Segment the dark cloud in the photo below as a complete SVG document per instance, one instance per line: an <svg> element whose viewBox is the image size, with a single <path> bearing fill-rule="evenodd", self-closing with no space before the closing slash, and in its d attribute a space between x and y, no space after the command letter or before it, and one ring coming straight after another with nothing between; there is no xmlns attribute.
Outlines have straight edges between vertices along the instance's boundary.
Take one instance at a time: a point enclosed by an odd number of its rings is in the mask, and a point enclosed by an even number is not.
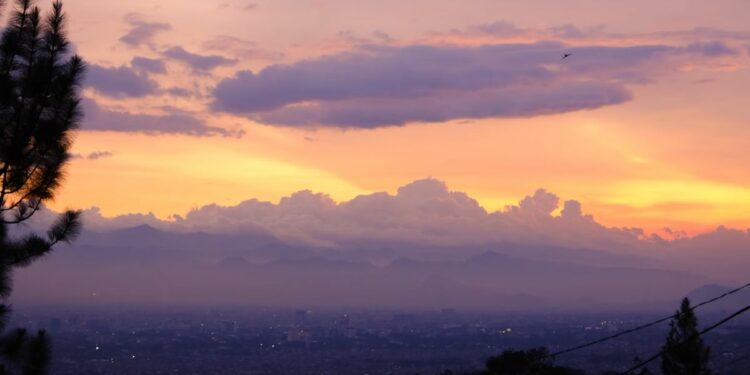
<svg viewBox="0 0 750 375"><path fill-rule="evenodd" d="M140 74L133 68L125 66L117 67L104 67L93 64L88 66L85 84L102 94L115 97L141 97L153 94L158 90L158 85L153 81L149 79L146 75Z"/></svg>
<svg viewBox="0 0 750 375"><path fill-rule="evenodd" d="M159 59L155 59L137 56L131 60L131 65L136 71L143 72L153 74L163 74L167 73L166 65L163 60Z"/></svg>
<svg viewBox="0 0 750 375"><path fill-rule="evenodd" d="M179 47L173 47L163 52L163 55L168 58L182 62L197 70L207 71L222 66L230 66L236 64L237 60L217 55L201 55L188 52L184 48L177 46Z"/></svg>
<svg viewBox="0 0 750 375"><path fill-rule="evenodd" d="M95 101L86 99L83 103L83 107L85 115L82 130L123 132L153 134L178 134L194 136L213 136L236 137L243 135L242 131L230 130L218 127L211 126L185 112L175 111L161 115L135 114L101 108Z"/></svg>
<svg viewBox="0 0 750 375"><path fill-rule="evenodd" d="M660 62L662 57L678 50L667 46L604 47L568 47L559 43L548 42L529 44L505 44L474 47L436 46L423 45L403 47L370 46L360 50L287 65L274 65L257 72L243 71L219 83L215 91L215 109L245 115L253 119L271 124L291 126L377 127L402 124L413 121L442 121L465 118L508 117L525 117L587 109L621 103L631 98L625 85L643 81L653 75L646 64ZM576 58L561 63L559 59L563 52L573 52Z"/></svg>
<svg viewBox="0 0 750 375"><path fill-rule="evenodd" d="M171 25L166 23L152 22L145 21L140 14L132 13L125 16L125 21L132 27L129 31L119 39L121 42L131 46L136 47L149 43L153 38L157 34L171 29Z"/></svg>

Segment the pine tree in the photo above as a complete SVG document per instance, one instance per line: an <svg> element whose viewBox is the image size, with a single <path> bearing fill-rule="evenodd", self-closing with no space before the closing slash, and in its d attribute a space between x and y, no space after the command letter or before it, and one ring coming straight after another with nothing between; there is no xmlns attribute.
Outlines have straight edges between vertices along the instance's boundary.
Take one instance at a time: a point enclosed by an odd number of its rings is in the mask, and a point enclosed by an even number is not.
<svg viewBox="0 0 750 375"><path fill-rule="evenodd" d="M710 352L709 348L705 346L702 340L698 335L697 320L696 316L691 308L689 299L685 298L671 323L670 330L663 348L663 353L661 367L664 375L710 375L712 373L708 366Z"/></svg>
<svg viewBox="0 0 750 375"><path fill-rule="evenodd" d="M480 374L484 375L584 375L583 371L557 366L555 366L546 348L537 348L535 349L516 351L510 350L503 352L501 355L489 358L486 362L486 370Z"/></svg>
<svg viewBox="0 0 750 375"><path fill-rule="evenodd" d="M17 228L42 208L43 203L53 198L62 181L64 168L69 158L68 151L72 141L71 137L81 118L79 91L84 68L83 62L79 57L70 55L68 41L65 34L65 18L61 2L55 1L49 14L44 16L33 0L17 0L0 39L0 317L0 331L4 331L10 309L6 303L11 291L11 273L15 268L27 266L51 251L54 245L72 240L80 230L79 211L68 211L44 234L22 234ZM42 331L32 334L21 328L0 337L0 374L14 373L33 374L46 374L50 355L48 336ZM0 11L5 4L0 0Z"/></svg>

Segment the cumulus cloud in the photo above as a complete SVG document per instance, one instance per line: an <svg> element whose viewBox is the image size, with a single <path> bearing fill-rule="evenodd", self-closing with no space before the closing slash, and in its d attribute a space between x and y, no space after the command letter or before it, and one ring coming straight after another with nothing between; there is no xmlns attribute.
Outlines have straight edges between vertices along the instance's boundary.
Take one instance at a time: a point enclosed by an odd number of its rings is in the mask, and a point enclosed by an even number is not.
<svg viewBox="0 0 750 375"><path fill-rule="evenodd" d="M125 20L131 27L129 31L119 39L121 42L133 47L137 47L151 42L156 34L166 31L171 30L171 25L166 23L152 22L145 21L141 15L136 13L131 13L125 16Z"/></svg>
<svg viewBox="0 0 750 375"><path fill-rule="evenodd" d="M115 67L105 67L93 64L88 66L85 82L86 86L91 87L101 94L114 97L141 97L153 94L158 90L158 85L143 74L130 67L125 66Z"/></svg>
<svg viewBox="0 0 750 375"><path fill-rule="evenodd" d="M83 101L83 106L85 113L82 130L95 131L104 131L127 132L151 134L180 134L194 136L214 136L235 137L243 135L242 131L224 129L208 125L199 119L187 113L174 110L161 115L137 114L106 109L99 106L95 101L88 99Z"/></svg>
<svg viewBox="0 0 750 375"><path fill-rule="evenodd" d="M438 122L456 119L471 119L493 117L526 117L590 109L627 102L631 97L627 86L649 81L663 71L673 58L696 55L711 56L723 55L732 51L717 43L698 43L685 46L645 45L622 47L600 46L572 46L557 42L456 46L452 45L364 46L357 50L286 65L272 65L258 72L242 71L219 83L214 93L214 109L247 116L254 120L269 124L287 126L321 126L367 128L407 124L416 121ZM565 52L573 54L575 58L561 62L559 57Z"/></svg>
<svg viewBox="0 0 750 375"><path fill-rule="evenodd" d="M221 66L230 66L236 64L237 60L228 58L218 55L202 55L189 52L180 46L170 48L163 52L163 55L168 58L182 62L196 70L206 71L214 69Z"/></svg>
<svg viewBox="0 0 750 375"><path fill-rule="evenodd" d="M319 246L343 249L359 244L376 243L405 243L446 246L475 245L510 242L614 250L637 248L648 241L640 230L605 227L583 213L579 202L567 201L561 215L553 215L559 205L559 197L542 189L523 199L518 204L497 212L488 212L474 199L465 193L450 190L443 182L433 179L424 179L402 186L395 195L382 192L359 196L349 201L337 203L326 194L304 191L298 192L275 203L249 200L234 206L209 205L192 210L185 216L163 221L147 216L143 222L128 220L127 225L148 224L164 229L187 232L197 231L215 233L239 233L260 228L285 241L310 246ZM113 229L119 226L121 218L107 219L93 215L89 219L93 227Z"/></svg>

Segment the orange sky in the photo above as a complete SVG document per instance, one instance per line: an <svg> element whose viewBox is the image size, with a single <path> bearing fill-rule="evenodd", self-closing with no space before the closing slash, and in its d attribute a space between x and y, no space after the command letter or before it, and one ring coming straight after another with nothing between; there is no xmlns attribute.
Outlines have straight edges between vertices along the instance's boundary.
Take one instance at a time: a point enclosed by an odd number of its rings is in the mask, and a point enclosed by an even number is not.
<svg viewBox="0 0 750 375"><path fill-rule="evenodd" d="M176 108L211 125L246 132L240 137L206 136L82 130L77 137L73 152L84 155L103 150L113 155L95 160L80 158L71 163L66 184L52 207L100 207L106 216L149 211L165 218L210 203L230 205L252 198L275 201L298 190L307 189L328 193L338 201L363 193L393 190L411 181L429 176L446 181L452 189L467 192L489 210L500 209L541 187L583 204L584 210L606 225L643 227L651 231L666 227L697 232L723 225L750 228L750 132L746 88L750 86L750 41L745 19L750 6L746 1L671 1L570 1L563 8L558 1L360 1L330 0L249 2L225 0L193 2L163 1L101 1L67 0L71 34L77 49L90 63L109 68L128 64L133 56L158 57L160 50L179 45L192 53L236 58L238 62L201 75L174 61L166 61L168 73L153 78L161 87L179 87L196 92L190 98L156 94L140 98L108 97L88 88L85 94L104 108L139 114L159 114ZM629 86L633 100L601 108L525 118L456 119L437 123L416 123L370 130L326 128L302 129L264 125L239 115L222 114L209 109L211 88L240 69L258 70L275 63L284 64L353 49L354 38L374 38L373 33L388 33L390 45L447 41L451 30L465 30L503 20L526 30L525 39L551 38L542 31L565 24L592 31L588 40L559 38L562 43L612 46L645 43L689 44L692 40L720 40L745 51L727 58L697 62L683 61L661 68L647 81ZM133 27L124 17L135 11L144 22L168 23L171 27L140 46L127 46L118 40ZM203 43L218 36L253 42L241 44L249 51L210 49ZM502 39L476 38L465 33L449 43L503 43ZM721 39L698 27L722 29L736 34ZM688 36L677 37L664 31L690 31Z"/></svg>

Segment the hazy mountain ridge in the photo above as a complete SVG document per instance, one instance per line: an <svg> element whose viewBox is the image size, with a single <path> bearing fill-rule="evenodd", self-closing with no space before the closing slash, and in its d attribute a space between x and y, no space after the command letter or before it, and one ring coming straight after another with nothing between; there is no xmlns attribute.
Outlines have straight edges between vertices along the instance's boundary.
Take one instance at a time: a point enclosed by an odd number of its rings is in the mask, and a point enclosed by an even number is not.
<svg viewBox="0 0 750 375"><path fill-rule="evenodd" d="M344 249L308 248L286 244L265 233L235 234L179 233L162 231L147 225L108 232L86 232L75 245L61 248L39 264L18 274L16 300L25 303L54 302L84 304L123 303L149 305L164 304L299 307L309 306L332 307L432 309L448 307L479 310L586 310L600 308L652 309L654 300L670 303L690 291L713 280L685 272L651 267L654 263L647 259L584 249L567 249L562 247L502 244L481 246L438 246L434 254L429 254L429 246L391 243L387 257L411 254L379 264L370 259L375 252L372 248Z"/></svg>

